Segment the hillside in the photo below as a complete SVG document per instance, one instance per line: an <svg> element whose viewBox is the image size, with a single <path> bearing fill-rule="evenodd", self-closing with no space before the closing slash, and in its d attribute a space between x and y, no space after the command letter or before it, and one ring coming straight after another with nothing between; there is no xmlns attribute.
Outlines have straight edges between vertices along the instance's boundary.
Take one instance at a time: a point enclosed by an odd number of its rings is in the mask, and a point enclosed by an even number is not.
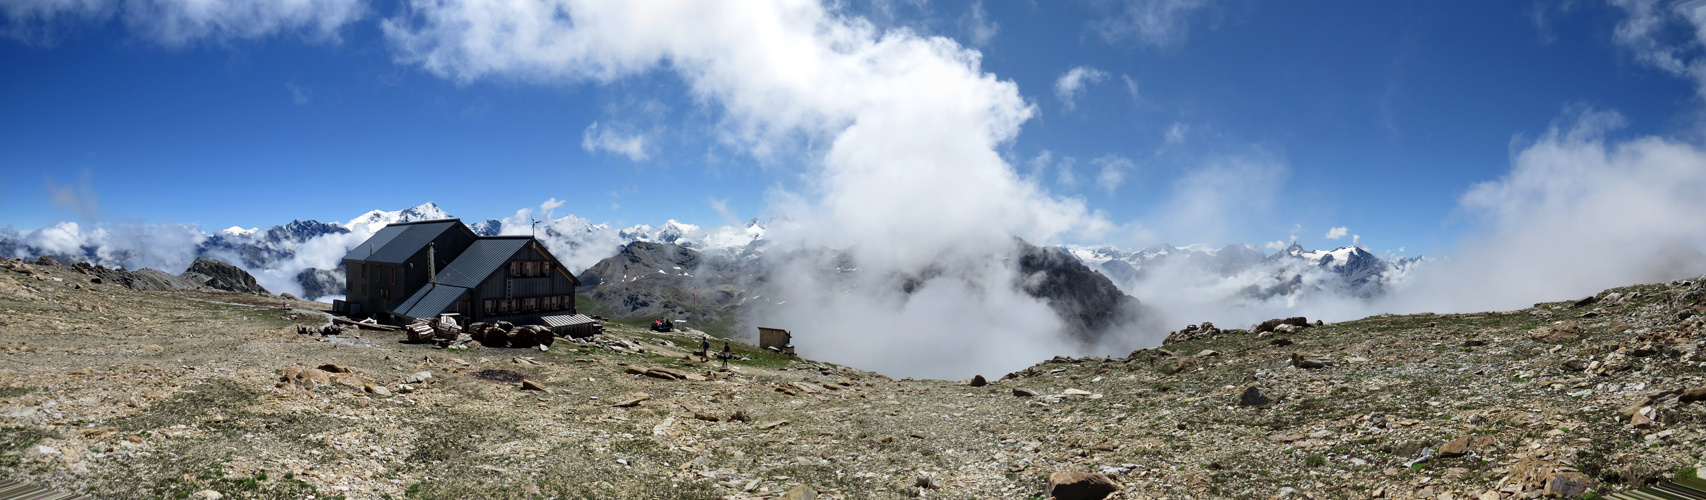
<svg viewBox="0 0 1706 500"><path fill-rule="evenodd" d="M1520 311L1373 317L1276 333L1194 328L1174 335L1175 342L1117 358L1057 358L977 387L970 381L894 380L868 372L734 346L745 357L726 368L687 358L694 334L658 335L617 324L589 342L560 341L547 351L513 348L442 349L398 342L402 334L364 331L337 336L298 335L296 325L321 325L320 304L214 291L140 291L90 280L64 266L32 266L0 275L0 476L108 498L212 497L237 498L772 498L808 489L827 498L1039 498L1052 471L1097 471L1112 477L1122 498L1528 498L1550 484L1572 496L1611 493L1700 464L1706 451L1706 290L1700 279L1620 287L1581 301L1545 303ZM523 390L510 376L527 378L550 392ZM300 372L329 364L348 373Z"/></svg>

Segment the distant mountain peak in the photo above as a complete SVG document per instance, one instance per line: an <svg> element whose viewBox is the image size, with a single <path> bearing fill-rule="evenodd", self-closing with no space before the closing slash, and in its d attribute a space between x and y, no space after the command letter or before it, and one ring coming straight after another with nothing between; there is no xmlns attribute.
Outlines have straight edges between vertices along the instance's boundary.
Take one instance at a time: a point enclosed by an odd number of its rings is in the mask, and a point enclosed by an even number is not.
<svg viewBox="0 0 1706 500"><path fill-rule="evenodd" d="M352 228L363 227L374 232L390 224L399 223L454 218L434 202L429 201L420 205L397 211L389 211L373 210L355 218L344 226Z"/></svg>

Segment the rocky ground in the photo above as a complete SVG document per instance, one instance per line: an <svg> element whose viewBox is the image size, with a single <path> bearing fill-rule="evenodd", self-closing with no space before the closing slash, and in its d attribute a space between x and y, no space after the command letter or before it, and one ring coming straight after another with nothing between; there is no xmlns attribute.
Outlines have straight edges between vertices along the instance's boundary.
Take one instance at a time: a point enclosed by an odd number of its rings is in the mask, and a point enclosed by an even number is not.
<svg viewBox="0 0 1706 500"><path fill-rule="evenodd" d="M1700 466L1706 446L1706 331L1706 295L1700 280L1622 287L1579 302L1545 303L1520 311L1448 315L1379 316L1325 326L1284 326L1260 333L1202 328L1123 358L1056 359L982 385L975 381L891 380L880 375L733 345L744 357L725 368L689 355L699 342L692 332L657 334L617 324L587 342L559 341L547 350L508 348L443 349L399 342L403 333L363 331L333 337L297 334L295 326L324 324L323 304L211 291L136 291L58 266L6 266L0 273L0 474L103 498L759 498L811 492L820 498L1041 498L1050 473L1073 470L1110 476L1121 498L1513 498L1602 495Z"/></svg>

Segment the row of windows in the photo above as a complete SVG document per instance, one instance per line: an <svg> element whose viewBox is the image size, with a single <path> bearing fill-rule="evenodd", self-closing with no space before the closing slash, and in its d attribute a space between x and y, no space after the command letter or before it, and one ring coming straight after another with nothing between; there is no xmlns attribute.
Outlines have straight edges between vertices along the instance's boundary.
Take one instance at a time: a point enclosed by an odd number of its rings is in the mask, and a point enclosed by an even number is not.
<svg viewBox="0 0 1706 500"><path fill-rule="evenodd" d="M548 276L551 272L551 261L513 261L509 263L509 272L512 277L531 277Z"/></svg>
<svg viewBox="0 0 1706 500"><path fill-rule="evenodd" d="M395 284L398 274L397 266L375 266L374 273L375 278L386 280L391 284ZM359 275L364 280L368 278L368 265L365 263L359 263L355 265L359 268Z"/></svg>
<svg viewBox="0 0 1706 500"><path fill-rule="evenodd" d="M488 299L484 301L485 313L494 315L533 312L569 310L573 308L573 297L565 295L515 299Z"/></svg>

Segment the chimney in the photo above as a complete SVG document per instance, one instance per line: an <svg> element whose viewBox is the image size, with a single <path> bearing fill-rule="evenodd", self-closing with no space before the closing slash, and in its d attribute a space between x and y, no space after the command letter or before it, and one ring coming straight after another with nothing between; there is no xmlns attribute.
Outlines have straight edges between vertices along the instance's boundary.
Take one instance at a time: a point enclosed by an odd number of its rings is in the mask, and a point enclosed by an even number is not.
<svg viewBox="0 0 1706 500"><path fill-rule="evenodd" d="M429 283L436 285L436 261L434 244L429 243L429 256L428 261Z"/></svg>

